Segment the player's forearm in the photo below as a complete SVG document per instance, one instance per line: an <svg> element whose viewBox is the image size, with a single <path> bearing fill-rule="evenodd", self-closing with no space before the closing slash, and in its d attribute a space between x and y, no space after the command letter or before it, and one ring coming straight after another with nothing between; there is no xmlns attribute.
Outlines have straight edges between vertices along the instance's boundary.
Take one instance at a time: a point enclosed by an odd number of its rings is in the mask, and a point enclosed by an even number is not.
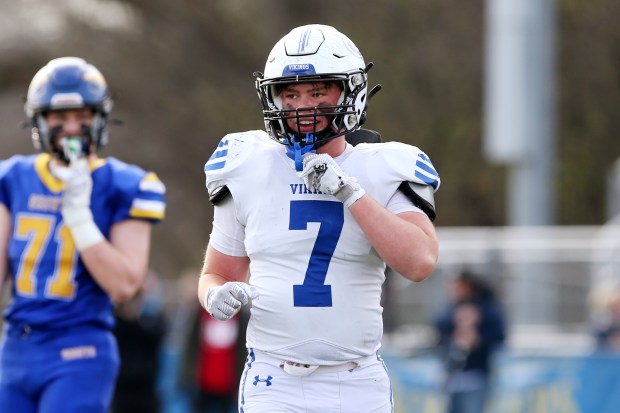
<svg viewBox="0 0 620 413"><path fill-rule="evenodd" d="M430 276L434 269L438 258L438 245L433 225L424 215L416 212L407 213L397 216L388 211L367 194L352 205L349 210L374 248L388 266L408 279L415 281L421 281Z"/></svg>
<svg viewBox="0 0 620 413"><path fill-rule="evenodd" d="M120 303L130 299L136 294L143 282L148 269L148 253L130 255L125 253L120 253L110 242L103 242L81 252L81 258L93 278L97 283L108 295L114 303Z"/></svg>
<svg viewBox="0 0 620 413"><path fill-rule="evenodd" d="M204 298L209 288L220 286L228 282L247 282L249 274L249 257L244 257L230 256L222 253L217 250L209 243L205 255L204 262L199 281L198 294L199 299L204 308Z"/></svg>
<svg viewBox="0 0 620 413"><path fill-rule="evenodd" d="M231 280L226 279L226 278L216 274L206 273L202 273L199 279L198 286L198 297L201 304L204 308L206 305L204 299L209 288L214 287L220 286Z"/></svg>

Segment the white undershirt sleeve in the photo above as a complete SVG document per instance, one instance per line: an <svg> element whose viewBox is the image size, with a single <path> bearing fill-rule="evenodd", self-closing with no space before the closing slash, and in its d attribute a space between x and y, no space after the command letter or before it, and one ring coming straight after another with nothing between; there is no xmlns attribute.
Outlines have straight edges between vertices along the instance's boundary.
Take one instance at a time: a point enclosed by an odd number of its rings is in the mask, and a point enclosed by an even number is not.
<svg viewBox="0 0 620 413"><path fill-rule="evenodd" d="M427 215L421 209L414 205L410 199L401 191L397 190L394 194L389 200L386 206L387 210L395 214L407 212L417 212Z"/></svg>

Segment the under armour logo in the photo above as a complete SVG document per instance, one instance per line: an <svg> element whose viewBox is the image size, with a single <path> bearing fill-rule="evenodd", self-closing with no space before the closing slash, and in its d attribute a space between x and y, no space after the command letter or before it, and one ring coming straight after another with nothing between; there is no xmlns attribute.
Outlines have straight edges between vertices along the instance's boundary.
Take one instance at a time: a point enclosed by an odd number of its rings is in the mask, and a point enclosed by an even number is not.
<svg viewBox="0 0 620 413"><path fill-rule="evenodd" d="M272 385L271 381L273 377L268 375L266 379L260 379L259 375L255 376L255 381L254 379L253 385L257 386L259 382L263 382L267 384L265 385L268 386Z"/></svg>

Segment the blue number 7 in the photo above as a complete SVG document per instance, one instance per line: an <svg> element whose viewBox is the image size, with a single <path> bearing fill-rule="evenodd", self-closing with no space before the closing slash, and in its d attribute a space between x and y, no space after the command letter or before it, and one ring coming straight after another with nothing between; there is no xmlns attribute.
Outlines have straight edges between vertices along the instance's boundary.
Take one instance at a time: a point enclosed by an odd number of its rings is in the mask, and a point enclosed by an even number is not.
<svg viewBox="0 0 620 413"><path fill-rule="evenodd" d="M290 208L290 215L289 230L307 230L307 222L320 222L319 231L310 258L303 284L293 286L294 307L332 307L331 285L325 285L325 280L329 265L341 234L344 222L344 208L342 202L322 201L291 201Z"/></svg>

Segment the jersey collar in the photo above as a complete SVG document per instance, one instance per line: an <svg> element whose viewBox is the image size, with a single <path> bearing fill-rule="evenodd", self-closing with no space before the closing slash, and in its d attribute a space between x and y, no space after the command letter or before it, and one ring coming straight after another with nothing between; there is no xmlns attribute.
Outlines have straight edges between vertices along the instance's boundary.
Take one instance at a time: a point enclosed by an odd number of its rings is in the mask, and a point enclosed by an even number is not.
<svg viewBox="0 0 620 413"><path fill-rule="evenodd" d="M51 191L57 193L64 189L64 183L53 175L50 171L48 166L51 159L51 155L47 153L42 153L36 156L34 166L37 174L45 186ZM91 172L99 168L105 164L105 160L100 158L89 164Z"/></svg>

